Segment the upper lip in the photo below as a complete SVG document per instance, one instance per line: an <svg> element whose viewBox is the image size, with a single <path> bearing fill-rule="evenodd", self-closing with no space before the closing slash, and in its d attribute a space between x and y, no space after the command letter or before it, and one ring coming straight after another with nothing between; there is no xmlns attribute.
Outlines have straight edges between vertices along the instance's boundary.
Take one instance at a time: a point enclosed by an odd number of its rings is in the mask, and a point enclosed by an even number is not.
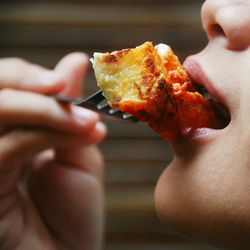
<svg viewBox="0 0 250 250"><path fill-rule="evenodd" d="M183 64L183 66L188 73L192 81L202 86L208 91L212 98L213 98L220 103L225 106L225 98L223 95L222 91L219 90L218 86L207 76L198 60L196 60L194 56L191 56L187 58Z"/></svg>

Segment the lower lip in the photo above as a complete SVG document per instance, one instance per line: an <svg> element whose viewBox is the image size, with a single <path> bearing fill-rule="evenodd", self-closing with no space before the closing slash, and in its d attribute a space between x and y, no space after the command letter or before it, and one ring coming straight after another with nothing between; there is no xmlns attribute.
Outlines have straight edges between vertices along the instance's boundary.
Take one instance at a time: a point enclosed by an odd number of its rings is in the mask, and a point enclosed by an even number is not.
<svg viewBox="0 0 250 250"><path fill-rule="evenodd" d="M203 128L199 128L197 129L187 129L183 131L180 139L176 141L177 145L179 142L181 143L185 142L183 143L200 144L205 144L215 139L220 135L221 135L224 129L219 129Z"/></svg>

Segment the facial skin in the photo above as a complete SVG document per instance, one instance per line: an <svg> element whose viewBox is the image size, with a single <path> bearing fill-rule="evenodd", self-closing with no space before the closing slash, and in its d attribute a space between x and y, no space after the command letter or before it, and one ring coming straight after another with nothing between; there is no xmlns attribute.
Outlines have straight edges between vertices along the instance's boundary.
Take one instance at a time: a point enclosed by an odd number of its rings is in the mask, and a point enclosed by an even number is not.
<svg viewBox="0 0 250 250"><path fill-rule="evenodd" d="M250 0L207 0L202 7L202 22L209 41L205 49L197 55L191 56L185 61L184 65L193 79L206 87L213 96L229 110L231 118L229 125L225 128L217 131L205 129L196 131L188 138L183 141L173 145L176 154L174 160L165 170L159 180L155 194L156 205L159 216L166 225L175 232L200 242L220 248L231 249L250 249L250 124L250 76Z"/></svg>

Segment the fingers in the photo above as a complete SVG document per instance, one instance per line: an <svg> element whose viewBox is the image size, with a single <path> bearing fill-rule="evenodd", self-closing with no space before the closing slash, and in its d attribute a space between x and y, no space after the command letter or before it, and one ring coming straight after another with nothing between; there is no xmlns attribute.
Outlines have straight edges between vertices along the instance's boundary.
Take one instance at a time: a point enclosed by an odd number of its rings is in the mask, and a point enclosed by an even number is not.
<svg viewBox="0 0 250 250"><path fill-rule="evenodd" d="M66 83L65 87L61 93L63 95L73 96L77 96L82 95L83 78L88 68L88 62L89 60L87 55L83 53L71 53L63 58L57 65L55 68L55 72L59 74L65 79Z"/></svg>
<svg viewBox="0 0 250 250"><path fill-rule="evenodd" d="M29 191L33 201L52 232L52 234L56 236L57 240L70 249L74 250L87 249L102 249L101 245L103 232L103 194L102 185L96 177L80 169L71 168L67 167L63 164L57 163L51 163L46 166L41 167L38 171L32 174L29 183Z"/></svg>
<svg viewBox="0 0 250 250"><path fill-rule="evenodd" d="M101 181L102 181L103 173L103 157L99 150L99 149L92 145L87 147L74 149L67 149L61 148L56 150L56 162L65 166L73 167L90 174L90 175L94 176L100 180Z"/></svg>
<svg viewBox="0 0 250 250"><path fill-rule="evenodd" d="M89 132L85 134L79 135L74 135L65 133L57 132L51 130L39 129L16 129L1 137L0 142L0 174L11 172L17 165L23 165L30 156L34 155L43 150L50 148L57 148L61 149L70 148L76 148L81 147L84 145L88 145L98 143L102 140L105 135L102 127L98 124Z"/></svg>
<svg viewBox="0 0 250 250"><path fill-rule="evenodd" d="M64 105L64 106L55 101L53 98L34 93L14 90L10 89L5 89L0 92L0 114L1 126L31 126L51 128L57 130L75 133L80 133L85 132L93 127L99 119L98 115L90 110L74 106Z"/></svg>
<svg viewBox="0 0 250 250"><path fill-rule="evenodd" d="M46 94L50 93L54 93L59 91L63 89L65 85L65 81L62 76L58 73L54 71L49 70L37 65L28 62L22 59L16 58L9 58L5 59L0 59L0 89L9 88L26 90L27 91L32 91Z"/></svg>
<svg viewBox="0 0 250 250"><path fill-rule="evenodd" d="M60 148L56 150L56 157L49 151L44 152L36 163L39 167L33 168L28 183L29 193L34 203L49 227L52 233L62 245L66 246L70 249L74 250L87 249L101 249L103 233L104 216L103 211L103 187L102 182L103 164L103 160L101 155L95 146L88 146L71 149Z"/></svg>
<svg viewBox="0 0 250 250"><path fill-rule="evenodd" d="M63 95L67 95L74 96L82 94L83 79L84 75L88 68L88 56L83 53L71 53L63 58L57 65L54 70L49 70L38 65L33 64L19 58L12 58L0 59L0 89L9 88L17 89L42 93L47 94L55 93L61 91Z"/></svg>

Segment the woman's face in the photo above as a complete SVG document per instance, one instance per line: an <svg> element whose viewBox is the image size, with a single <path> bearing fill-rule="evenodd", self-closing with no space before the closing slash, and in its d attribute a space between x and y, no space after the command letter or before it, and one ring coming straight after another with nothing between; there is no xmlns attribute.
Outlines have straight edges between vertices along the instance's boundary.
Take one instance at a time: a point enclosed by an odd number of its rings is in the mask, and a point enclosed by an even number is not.
<svg viewBox="0 0 250 250"><path fill-rule="evenodd" d="M228 126L222 130L198 129L188 138L174 145L176 155L174 160L166 169L160 178L155 193L157 211L162 220L174 231L197 240L218 246L224 246L234 249L250 249L250 121L250 0L207 0L204 4L202 10L202 23L209 39L207 47L199 54L188 57L184 64L193 80L203 85L217 101L226 106L231 115L231 120Z"/></svg>

